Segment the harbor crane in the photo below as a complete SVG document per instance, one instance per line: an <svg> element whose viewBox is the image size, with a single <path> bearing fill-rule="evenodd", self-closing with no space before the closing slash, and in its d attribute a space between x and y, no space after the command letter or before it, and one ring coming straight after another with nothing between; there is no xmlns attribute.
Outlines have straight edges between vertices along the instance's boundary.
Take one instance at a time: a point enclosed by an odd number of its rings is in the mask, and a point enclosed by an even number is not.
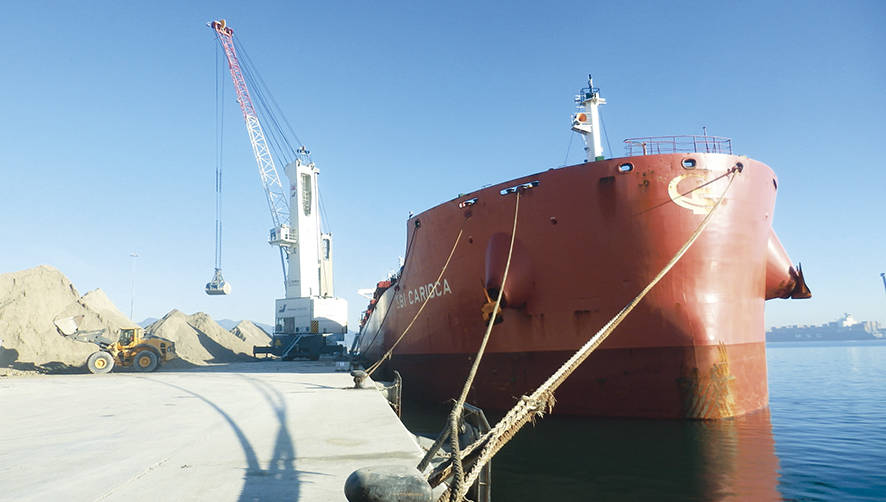
<svg viewBox="0 0 886 502"><path fill-rule="evenodd" d="M223 19L208 23L224 51L237 99L243 116L271 217L272 228L269 233L269 244L279 248L283 273L285 297L275 301L275 326L271 347L255 347L254 353L268 353L285 358L304 357L314 359L324 352L334 352L337 346L326 344L326 335L347 333L347 301L333 296L332 235L321 231L318 183L319 170L311 159L309 150L299 141L290 127L288 136L280 124L289 125L279 109L264 87L264 83L254 70L248 55L234 39L234 32ZM206 287L207 294L226 294L224 281L217 263L216 276ZM284 185L275 163L274 153L284 162L288 184ZM238 56L238 50L246 57L243 61ZM289 135L299 146L293 147ZM255 92L255 101L250 91L250 86Z"/></svg>

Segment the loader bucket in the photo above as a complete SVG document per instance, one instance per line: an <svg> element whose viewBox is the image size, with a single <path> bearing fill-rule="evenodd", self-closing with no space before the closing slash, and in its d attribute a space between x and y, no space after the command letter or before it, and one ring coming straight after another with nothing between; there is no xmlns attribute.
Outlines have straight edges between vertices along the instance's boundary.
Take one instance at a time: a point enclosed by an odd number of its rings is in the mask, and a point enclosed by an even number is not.
<svg viewBox="0 0 886 502"><path fill-rule="evenodd" d="M78 331L78 327L83 318L82 314L81 316L76 316L57 319L53 322L59 332L65 336L72 336Z"/></svg>

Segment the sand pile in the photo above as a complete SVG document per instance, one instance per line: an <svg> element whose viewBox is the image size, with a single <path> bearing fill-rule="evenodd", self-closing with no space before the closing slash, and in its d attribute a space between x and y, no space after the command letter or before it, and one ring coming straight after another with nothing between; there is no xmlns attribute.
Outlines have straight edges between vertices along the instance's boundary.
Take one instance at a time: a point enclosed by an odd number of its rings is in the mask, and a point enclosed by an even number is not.
<svg viewBox="0 0 886 502"><path fill-rule="evenodd" d="M117 308L115 304L109 299L102 289L98 288L83 295L80 300L86 306L97 312L104 318L116 326L125 327L137 327L137 324L131 320Z"/></svg>
<svg viewBox="0 0 886 502"><path fill-rule="evenodd" d="M80 326L82 330L108 329L112 334L122 327L130 327L135 325L118 310L102 290L98 289L81 296L64 274L50 266L43 265L34 268L0 275L0 338L2 345L0 352L0 367L10 367L27 370L46 369L63 369L67 367L80 367L97 347L92 344L69 340L59 335L53 323L54 319L71 316L84 316Z"/></svg>
<svg viewBox="0 0 886 502"><path fill-rule="evenodd" d="M186 362L199 365L247 360L252 360L252 345L267 345L268 339L266 335L263 341L259 343L248 342L222 327L206 314L201 312L189 316L174 309L161 319L148 326L145 330L147 336L161 337L174 342L178 356Z"/></svg>
<svg viewBox="0 0 886 502"><path fill-rule="evenodd" d="M70 340L60 335L53 324L53 320L74 316L83 316L78 326L81 331L106 329L106 336L115 339L121 328L137 326L120 311L100 288L81 296L64 274L52 267L43 265L31 269L0 275L0 366L7 375L13 370L26 371L56 371L84 367L87 357L99 348L94 344ZM179 358L168 363L172 367L251 360L253 345L267 346L271 340L266 332L249 321L241 321L229 332L204 313L188 315L174 309L169 314L145 328L145 335L165 338L175 343Z"/></svg>
<svg viewBox="0 0 886 502"><path fill-rule="evenodd" d="M270 336L264 329L250 321L244 319L231 329L230 332L248 344L255 346L267 346L270 342Z"/></svg>

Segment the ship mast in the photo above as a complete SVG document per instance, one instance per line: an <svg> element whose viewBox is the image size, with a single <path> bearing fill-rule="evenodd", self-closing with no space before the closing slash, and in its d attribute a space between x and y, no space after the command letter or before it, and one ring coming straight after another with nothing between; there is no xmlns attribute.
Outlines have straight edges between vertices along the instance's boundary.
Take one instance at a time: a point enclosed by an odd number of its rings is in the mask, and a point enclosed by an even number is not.
<svg viewBox="0 0 886 502"><path fill-rule="evenodd" d="M586 161L603 160L604 157L600 134L600 119L598 109L599 105L606 104L606 100L599 96L599 89L593 86L592 76L588 74L588 87L580 90L580 94L574 97L580 111L572 115L572 130L583 135L585 142Z"/></svg>

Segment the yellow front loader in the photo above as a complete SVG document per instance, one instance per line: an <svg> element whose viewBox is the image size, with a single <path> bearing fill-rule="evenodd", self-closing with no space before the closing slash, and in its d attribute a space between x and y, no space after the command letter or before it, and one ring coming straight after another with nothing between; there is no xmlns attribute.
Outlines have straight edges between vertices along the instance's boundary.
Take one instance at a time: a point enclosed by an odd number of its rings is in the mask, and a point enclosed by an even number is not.
<svg viewBox="0 0 886 502"><path fill-rule="evenodd" d="M159 365L177 357L175 352L174 343L166 339L151 337L145 338L141 327L123 328L118 331L116 337L108 336L108 330L79 331L78 325L82 320L82 315L55 320L54 324L61 335L77 341L96 344L100 349L88 357L86 365L90 372L96 374L110 372L114 366L131 367L137 371L146 372L154 371Z"/></svg>

